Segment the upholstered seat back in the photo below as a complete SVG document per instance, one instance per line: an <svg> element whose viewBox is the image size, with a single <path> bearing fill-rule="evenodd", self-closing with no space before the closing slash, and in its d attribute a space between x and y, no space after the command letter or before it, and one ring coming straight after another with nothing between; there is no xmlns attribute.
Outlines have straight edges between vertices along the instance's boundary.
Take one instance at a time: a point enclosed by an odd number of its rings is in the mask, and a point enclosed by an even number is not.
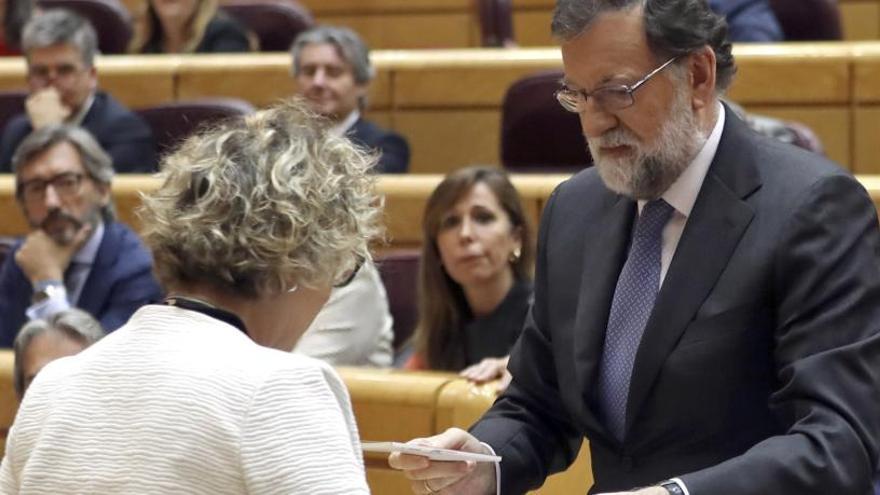
<svg viewBox="0 0 880 495"><path fill-rule="evenodd" d="M519 79L509 87L502 102L501 133L501 161L504 168L514 172L572 173L589 166L592 162L583 137L578 116L563 109L556 100L555 93L560 87L559 82L563 75L561 71L545 71Z"/></svg>

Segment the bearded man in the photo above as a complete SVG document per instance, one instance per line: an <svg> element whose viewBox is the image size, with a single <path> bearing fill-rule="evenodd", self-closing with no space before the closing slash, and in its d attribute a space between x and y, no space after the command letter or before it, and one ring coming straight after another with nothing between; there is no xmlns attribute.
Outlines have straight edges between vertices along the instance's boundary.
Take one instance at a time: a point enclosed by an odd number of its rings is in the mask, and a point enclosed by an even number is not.
<svg viewBox="0 0 880 495"><path fill-rule="evenodd" d="M17 332L27 319L46 319L73 306L86 311L99 320L107 331L116 330L140 306L161 299L161 290L152 275L151 257L137 236L125 225L115 222L110 192L113 169L111 159L90 134L81 128L54 123L32 132L17 149L12 161L16 177L16 199L33 230L8 255L0 268L0 347L11 347Z"/></svg>
<svg viewBox="0 0 880 495"><path fill-rule="evenodd" d="M880 387L880 235L876 213L868 194L850 174L819 156L756 135L718 100L736 72L724 20L711 12L705 0L558 0L553 22L554 34L560 39L565 77L557 99L567 109L578 114L596 165L560 185L547 203L540 226L534 305L508 363L513 383L469 433L455 429L419 442L434 446L501 455L501 464L432 461L412 455L391 454L390 465L405 470L415 494L520 494L540 486L547 476L569 466L585 437L590 441L594 482L591 493L634 493L648 495L869 494L878 455Z"/></svg>

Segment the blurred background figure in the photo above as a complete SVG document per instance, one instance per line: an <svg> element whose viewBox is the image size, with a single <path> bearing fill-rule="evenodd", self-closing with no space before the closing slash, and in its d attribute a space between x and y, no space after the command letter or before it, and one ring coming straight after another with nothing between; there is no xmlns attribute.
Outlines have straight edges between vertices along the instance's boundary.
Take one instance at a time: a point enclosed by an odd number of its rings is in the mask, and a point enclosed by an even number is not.
<svg viewBox="0 0 880 495"><path fill-rule="evenodd" d="M251 50L252 44L246 28L236 20L218 8L218 0L148 0L145 4L145 9L136 20L134 34L128 50L132 53L200 53L246 52Z"/></svg>
<svg viewBox="0 0 880 495"><path fill-rule="evenodd" d="M716 13L725 17L728 24L728 39L733 42L775 42L784 40L784 34L772 9L768 0L709 0L710 8Z"/></svg>
<svg viewBox="0 0 880 495"><path fill-rule="evenodd" d="M349 285L333 289L327 302L297 344L295 351L324 361L335 366L391 367L393 358L392 344L394 339L393 322L385 289L375 265L371 262L365 262Z"/></svg>
<svg viewBox="0 0 880 495"><path fill-rule="evenodd" d="M64 125L50 125L34 132L21 143L13 160L14 164L17 201L31 228L30 232L15 245L0 267L0 347L11 347L16 333L28 319L47 319L55 313L73 307L83 309L99 320L108 332L121 326L140 306L161 300L162 293L152 274L152 259L138 236L128 226L116 221L111 195L111 183L114 174L110 158L88 132L80 128Z"/></svg>
<svg viewBox="0 0 880 495"><path fill-rule="evenodd" d="M469 167L449 174L437 187L428 199L422 222L424 238L419 281L419 319L414 339L414 353L404 367L411 369L427 369L461 371L464 376L479 382L503 377L500 388L504 388L509 380L506 374L507 357L522 328L531 299L534 250L531 232L517 191L502 170L490 167Z"/></svg>
<svg viewBox="0 0 880 495"><path fill-rule="evenodd" d="M21 41L22 29L31 17L34 8L34 4L33 0L0 0L0 15L2 15L2 19L0 19L0 56L12 56L21 54Z"/></svg>
<svg viewBox="0 0 880 495"><path fill-rule="evenodd" d="M372 174L373 159L348 142L327 132L324 122L293 102L224 124L191 138L162 162L162 187L144 197L141 213L145 241L153 251L158 276L170 295L164 304L143 306L124 327L75 357L50 363L28 390L9 435L7 453L0 470L0 493L17 493L22 485L44 493L163 493L171 486L177 492L222 494L307 493L368 494L356 424L344 384L329 364L290 352L335 287L348 284L369 255L368 244L380 231L381 212ZM85 469L89 476L70 476Z"/></svg>
<svg viewBox="0 0 880 495"><path fill-rule="evenodd" d="M13 153L24 138L34 130L50 125L61 123L80 126L87 130L111 157L116 172L133 173L153 172L156 168L157 156L152 132L145 121L123 106L110 95L98 89L98 79L94 61L97 50L97 38L94 30L87 20L67 10L58 9L46 11L33 17L25 26L22 38L22 46L27 64L27 82L29 95L25 103L26 113L18 115L9 120L0 137L0 172L10 172Z"/></svg>
<svg viewBox="0 0 880 495"><path fill-rule="evenodd" d="M50 362L63 357L74 355L101 339L105 333L99 322L82 310L73 308L57 313L46 319L31 320L19 331L14 344L14 385L18 399L22 400L27 389L41 369Z"/></svg>
<svg viewBox="0 0 880 495"><path fill-rule="evenodd" d="M294 77L296 81L298 94L305 98L312 110L331 120L338 135L345 135L358 145L379 152L380 156L376 171L380 173L404 173L409 169L410 153L409 146L404 137L390 130L384 129L363 117L361 113L366 110L369 85L375 74L369 58L369 50L364 41L351 29L343 27L320 26L301 33L291 47Z"/></svg>

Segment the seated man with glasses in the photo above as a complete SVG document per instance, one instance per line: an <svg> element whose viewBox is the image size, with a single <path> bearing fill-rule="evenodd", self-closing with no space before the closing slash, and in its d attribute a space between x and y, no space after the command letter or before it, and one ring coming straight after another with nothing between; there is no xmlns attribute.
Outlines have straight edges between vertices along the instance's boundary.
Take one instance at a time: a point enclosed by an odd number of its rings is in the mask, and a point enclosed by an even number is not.
<svg viewBox="0 0 880 495"><path fill-rule="evenodd" d="M22 36L22 47L27 63L27 82L29 95L25 103L26 113L13 117L7 124L0 138L0 172L10 172L13 152L22 140L33 130L52 124L62 123L83 126L111 156L114 170L121 173L148 173L156 170L157 158L156 147L152 132L144 120L124 107L109 95L97 89L97 75L93 60L97 51L97 38L94 30L87 20L66 10L50 10L31 19L24 28Z"/></svg>
<svg viewBox="0 0 880 495"><path fill-rule="evenodd" d="M16 196L24 214L33 229L12 251L0 268L0 347L11 347L16 333L28 319L47 318L60 311L75 307L85 310L99 320L107 331L116 330L140 306L160 299L161 292L151 272L151 257L135 234L125 225L115 222L110 193L113 170L110 159L88 132L80 128L66 125L49 125L29 135L17 149L13 161L16 178Z"/></svg>

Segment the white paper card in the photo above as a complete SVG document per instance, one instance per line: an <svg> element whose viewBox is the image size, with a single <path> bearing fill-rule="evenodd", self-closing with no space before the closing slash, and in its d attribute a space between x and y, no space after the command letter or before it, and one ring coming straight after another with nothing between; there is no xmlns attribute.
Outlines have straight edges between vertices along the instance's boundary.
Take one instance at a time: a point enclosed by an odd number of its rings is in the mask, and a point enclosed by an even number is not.
<svg viewBox="0 0 880 495"><path fill-rule="evenodd" d="M386 453L399 452L407 454L423 456L432 460L443 461L461 461L490 462L501 462L501 457L496 455L482 454L417 445L394 442L362 442L362 449L366 452L371 452Z"/></svg>

